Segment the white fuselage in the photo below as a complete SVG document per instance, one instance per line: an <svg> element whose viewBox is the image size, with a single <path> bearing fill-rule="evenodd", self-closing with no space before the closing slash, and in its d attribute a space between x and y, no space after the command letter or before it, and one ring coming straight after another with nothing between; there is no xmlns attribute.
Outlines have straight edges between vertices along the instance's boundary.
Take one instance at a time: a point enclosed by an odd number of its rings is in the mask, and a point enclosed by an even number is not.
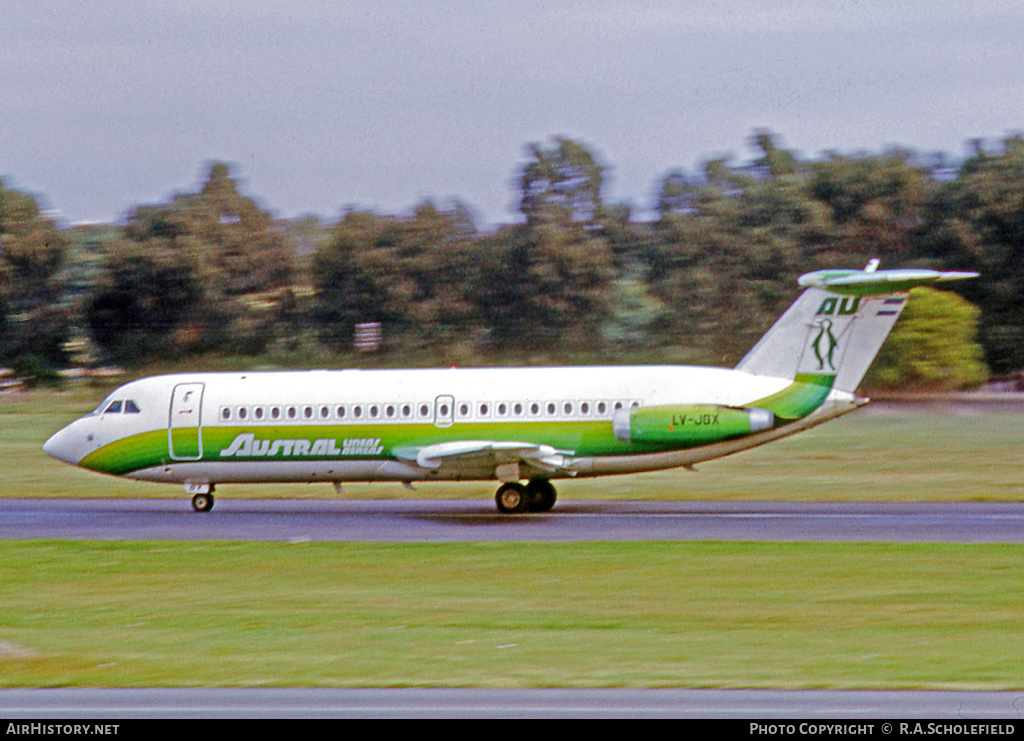
<svg viewBox="0 0 1024 741"><path fill-rule="evenodd" d="M615 440L611 430L616 410L677 405L744 406L784 390L792 381L715 368L660 366L606 367L311 371L179 374L147 378L121 386L93 413L71 424L47 442L47 453L77 465L142 480L184 483L494 479L494 459L467 458L430 468L419 465L413 451L434 445L473 445L478 441L529 442L559 457L548 477L594 476L683 466L751 447L824 421L856 407L854 396L834 390L819 410L797 424L712 444L671 450L637 447Z"/></svg>

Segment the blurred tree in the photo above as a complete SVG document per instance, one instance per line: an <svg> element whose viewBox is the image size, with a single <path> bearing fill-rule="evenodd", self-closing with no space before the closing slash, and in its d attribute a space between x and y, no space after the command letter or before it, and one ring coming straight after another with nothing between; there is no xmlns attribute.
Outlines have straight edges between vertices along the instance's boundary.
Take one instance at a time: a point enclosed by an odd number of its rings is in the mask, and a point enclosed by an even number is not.
<svg viewBox="0 0 1024 741"><path fill-rule="evenodd" d="M492 344L503 351L526 352L565 349L568 353L601 350L601 327L608 316L611 282L615 275L614 258L606 240L580 225L565 224L557 212L548 211L531 224L506 229L486 242L487 248L482 256L479 286L474 292L474 300L489 332Z"/></svg>
<svg viewBox="0 0 1024 741"><path fill-rule="evenodd" d="M35 357L35 362L58 367L64 362L63 345L70 332L70 317L67 311L58 305L62 289L59 273L65 261L66 241L51 220L43 217L34 197L8 188L0 180L0 364L12 362L21 357Z"/></svg>
<svg viewBox="0 0 1024 741"><path fill-rule="evenodd" d="M103 276L86 311L86 317L92 338L109 358L125 364L137 364L157 358L174 358L195 348L205 330L205 318L200 316L201 310L202 287L195 265L186 253L167 246L123 240L111 247L106 259ZM190 320L198 322L190 327Z"/></svg>
<svg viewBox="0 0 1024 741"><path fill-rule="evenodd" d="M197 193L177 194L167 203L137 207L129 216L123 236L131 245L120 245L114 249L106 270L111 271L98 297L103 313L115 311L110 302L115 295L128 306L151 304L152 298L139 275L148 270L155 276L177 283L182 290L153 316L153 331L174 331L174 325L188 314L191 322L186 340L166 344L197 352L215 348L226 353L257 354L278 334L275 319L280 313L279 301L287 301L293 273L292 255L282 228L252 199L241 194L227 164L216 162L209 166L205 182ZM97 343L125 361L127 348L122 348L114 335L91 323ZM130 254L149 259L134 279L121 256ZM186 294L199 303L186 313L177 305L177 298ZM156 350L155 346L142 342L137 345L144 356ZM95 319L98 306L94 301L89 314Z"/></svg>
<svg viewBox="0 0 1024 741"><path fill-rule="evenodd" d="M758 129L751 135L750 144L763 155L753 162L753 167L764 172L773 179L777 179L783 176L796 173L798 166L796 158L789 152L779 147L777 143L778 136L765 129Z"/></svg>
<svg viewBox="0 0 1024 741"><path fill-rule="evenodd" d="M1005 139L1001 152L988 153L977 142L974 156L965 161L956 179L942 184L934 192L927 205L927 222L916 255L947 269L975 270L982 274L981 280L968 282L959 290L982 310L980 337L988 364L997 375L1024 369L1024 139L1016 136Z"/></svg>
<svg viewBox="0 0 1024 741"><path fill-rule="evenodd" d="M955 390L976 387L988 380L988 370L983 360L983 350L976 340L980 310L956 294L922 287L913 289L908 303L865 380L865 386L879 388L907 387L934 390Z"/></svg>
<svg viewBox="0 0 1024 741"><path fill-rule="evenodd" d="M607 315L610 283L614 275L612 254L605 239L593 236L581 227L563 227L557 220L549 218L533 225L524 235L529 264L528 278L538 324L536 328L541 338L545 337L578 347L592 346L598 338L600 327Z"/></svg>
<svg viewBox="0 0 1024 741"><path fill-rule="evenodd" d="M844 157L833 153L824 161L811 164L810 195L830 207L834 225L830 239L829 260L833 261L854 256L857 261L878 258L886 265L901 264L913 249L916 233L922 224L925 205L934 185L927 170L914 164L912 152L893 150L881 156Z"/></svg>
<svg viewBox="0 0 1024 741"><path fill-rule="evenodd" d="M665 180L662 193L671 188L685 194L686 209L664 208L654 228L656 238L645 251L652 291L674 313L671 333L689 354L705 361L724 363L738 361L792 298L792 282L800 272L805 271L829 229L828 211L808 196L805 178L781 170L777 178L754 177L728 169L723 159L705 165L708 181L704 186Z"/></svg>
<svg viewBox="0 0 1024 741"><path fill-rule="evenodd" d="M163 239L172 248L183 250L196 260L207 292L212 296L231 296L286 287L292 278L292 260L283 231L253 199L242 195L226 164L219 162L210 165L206 179L199 192L175 195L170 203L136 208L130 216L125 231L127 238L137 242Z"/></svg>
<svg viewBox="0 0 1024 741"><path fill-rule="evenodd" d="M604 168L587 148L574 140L559 136L552 147L545 148L538 144L531 144L527 148L530 159L523 167L520 176L520 210L526 217L529 224L539 220L544 212L551 211L558 214L562 220L587 223L595 220L601 212L602 206L601 192Z"/></svg>
<svg viewBox="0 0 1024 741"><path fill-rule="evenodd" d="M380 217L371 212L348 211L335 229L332 238L316 252L311 272L316 292L316 317L322 328L324 339L341 348L351 342L353 325L360 322L389 322L398 316L390 313L395 309L380 292L377 281L384 277L374 275L365 264L373 252L394 243L388 217Z"/></svg>
<svg viewBox="0 0 1024 741"><path fill-rule="evenodd" d="M620 352L647 352L661 347L663 337L671 325L672 316L667 306L650 292L645 282L637 278L625 277L614 281L610 290L608 315L601 327L602 339Z"/></svg>
<svg viewBox="0 0 1024 741"><path fill-rule="evenodd" d="M671 216L684 216L691 215L696 212L697 204L700 188L698 184L689 179L683 171L678 169L670 172L662 180L658 190L657 202L655 207L660 219L664 221Z"/></svg>
<svg viewBox="0 0 1024 741"><path fill-rule="evenodd" d="M387 343L401 342L405 349L442 346L467 335L472 321L472 305L468 296L475 267L469 249L477 233L468 209L457 203L444 212L429 202L422 202L411 217L380 216L370 212L350 211L338 224L331 239L317 251L311 268L316 294L314 312L324 338L334 346L344 348L350 345L355 323L382 322Z"/></svg>
<svg viewBox="0 0 1024 741"><path fill-rule="evenodd" d="M132 210L124 226L58 231L30 197L0 186L0 363L17 356L35 356L57 365L68 355L133 362L156 356L213 350L226 353L296 352L315 336L347 350L355 322L382 321L387 343L404 347L415 361L460 362L488 339L491 351L571 356L575 353L634 352L638 346L678 358L729 364L741 356L793 298L795 276L820 267L862 267L869 257L881 257L885 267L923 266L982 271L984 278L957 289L982 309L980 336L988 363L998 374L1024 368L1024 138L1009 137L994 151L978 141L956 176L943 155L923 159L901 150L801 162L772 131L754 130L748 139L755 156L735 166L728 157L707 162L698 176L672 170L658 183L655 222L637 219L630 206L604 203L605 167L588 147L564 136L528 146L514 186L524 222L480 235L466 206L423 202L401 217L354 210L330 227L311 216L281 224L242 192L228 164L210 163L197 190Z"/></svg>

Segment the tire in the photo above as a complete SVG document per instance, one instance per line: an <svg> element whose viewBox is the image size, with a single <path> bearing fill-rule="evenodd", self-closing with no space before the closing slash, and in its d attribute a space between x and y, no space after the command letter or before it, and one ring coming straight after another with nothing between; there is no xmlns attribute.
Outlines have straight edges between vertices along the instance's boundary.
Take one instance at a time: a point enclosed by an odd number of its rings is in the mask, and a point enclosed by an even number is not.
<svg viewBox="0 0 1024 741"><path fill-rule="evenodd" d="M551 510L556 502L557 496L555 488L548 479L535 479L530 481L526 488L530 498L530 512L547 512Z"/></svg>
<svg viewBox="0 0 1024 741"><path fill-rule="evenodd" d="M529 511L532 498L525 487L520 484L512 482L504 484L499 488L496 494L496 502L499 512L506 514L521 514Z"/></svg>
<svg viewBox="0 0 1024 741"><path fill-rule="evenodd" d="M212 493L197 493L192 498L192 507L197 512L208 512L213 508L214 502L214 497Z"/></svg>

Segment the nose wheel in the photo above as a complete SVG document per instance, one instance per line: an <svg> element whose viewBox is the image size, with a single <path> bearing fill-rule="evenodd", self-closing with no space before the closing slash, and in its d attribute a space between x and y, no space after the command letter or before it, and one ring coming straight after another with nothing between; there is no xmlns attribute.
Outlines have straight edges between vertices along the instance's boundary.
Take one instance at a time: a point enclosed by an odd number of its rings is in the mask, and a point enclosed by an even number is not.
<svg viewBox="0 0 1024 741"><path fill-rule="evenodd" d="M498 490L496 494L496 502L499 512L506 514L522 514L528 512L545 512L550 511L556 502L557 496L556 490L548 479L533 479L525 485L515 482L504 483Z"/></svg>
<svg viewBox="0 0 1024 741"><path fill-rule="evenodd" d="M193 493L191 503L195 512L208 512L214 507L214 498L213 493L214 487L211 483L201 485L186 485L186 492Z"/></svg>

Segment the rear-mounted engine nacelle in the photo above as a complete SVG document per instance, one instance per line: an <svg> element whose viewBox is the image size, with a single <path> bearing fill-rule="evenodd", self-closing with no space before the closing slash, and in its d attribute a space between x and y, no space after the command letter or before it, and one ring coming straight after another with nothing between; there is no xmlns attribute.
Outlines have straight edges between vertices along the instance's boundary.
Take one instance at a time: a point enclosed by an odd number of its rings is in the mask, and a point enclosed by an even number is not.
<svg viewBox="0 0 1024 741"><path fill-rule="evenodd" d="M740 408L715 405L669 405L616 410L613 417L613 429L616 439L625 442L638 442L688 447L712 443L771 429L774 424L774 412L760 408Z"/></svg>

